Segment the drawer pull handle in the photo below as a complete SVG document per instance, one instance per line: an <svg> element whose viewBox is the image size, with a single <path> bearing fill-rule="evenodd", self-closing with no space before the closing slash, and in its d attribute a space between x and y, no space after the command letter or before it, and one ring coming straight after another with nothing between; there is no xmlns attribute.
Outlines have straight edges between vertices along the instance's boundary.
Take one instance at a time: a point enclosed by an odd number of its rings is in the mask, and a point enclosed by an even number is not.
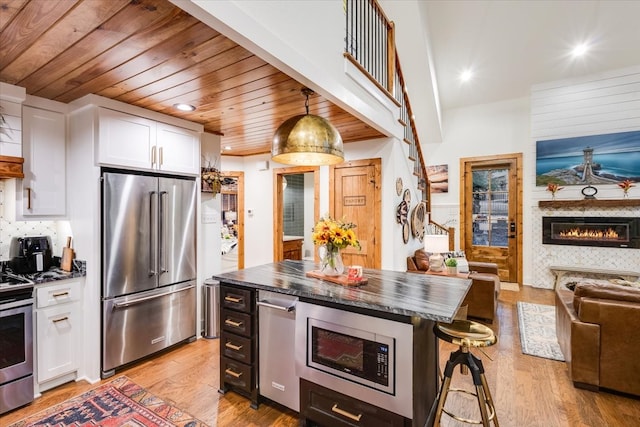
<svg viewBox="0 0 640 427"><path fill-rule="evenodd" d="M230 342L226 342L224 346L235 351L239 351L241 350L243 346L241 344L240 346L233 344Z"/></svg>
<svg viewBox="0 0 640 427"><path fill-rule="evenodd" d="M69 292L62 292L58 293L55 293L51 295L55 298L64 296L68 296L69 294Z"/></svg>
<svg viewBox="0 0 640 427"><path fill-rule="evenodd" d="M238 322L228 319L226 319L225 322L225 324L235 327L240 327L244 324L243 323L242 321Z"/></svg>
<svg viewBox="0 0 640 427"><path fill-rule="evenodd" d="M65 317L57 319L52 320L53 323L56 323L68 320L68 318L66 315Z"/></svg>
<svg viewBox="0 0 640 427"><path fill-rule="evenodd" d="M232 376L236 378L240 378L242 376L242 372L238 373L234 371L229 368L228 367L225 371L225 373Z"/></svg>
<svg viewBox="0 0 640 427"><path fill-rule="evenodd" d="M359 422L362 416L362 414L355 415L349 412L339 408L337 404L334 404L331 409L332 411L348 418L354 421Z"/></svg>
<svg viewBox="0 0 640 427"><path fill-rule="evenodd" d="M225 301L231 302L234 303L240 303L242 302L242 298L235 297L229 296L225 296Z"/></svg>

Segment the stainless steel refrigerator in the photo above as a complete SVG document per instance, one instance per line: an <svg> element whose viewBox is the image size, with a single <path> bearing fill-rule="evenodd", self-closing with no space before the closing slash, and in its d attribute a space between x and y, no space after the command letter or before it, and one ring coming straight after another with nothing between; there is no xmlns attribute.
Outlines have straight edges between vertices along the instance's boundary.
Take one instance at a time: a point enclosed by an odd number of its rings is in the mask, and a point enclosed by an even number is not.
<svg viewBox="0 0 640 427"><path fill-rule="evenodd" d="M121 171L103 170L102 181L102 378L114 375L116 368L164 349L179 342L195 338L196 326L196 186L195 178L187 178L130 173Z"/></svg>

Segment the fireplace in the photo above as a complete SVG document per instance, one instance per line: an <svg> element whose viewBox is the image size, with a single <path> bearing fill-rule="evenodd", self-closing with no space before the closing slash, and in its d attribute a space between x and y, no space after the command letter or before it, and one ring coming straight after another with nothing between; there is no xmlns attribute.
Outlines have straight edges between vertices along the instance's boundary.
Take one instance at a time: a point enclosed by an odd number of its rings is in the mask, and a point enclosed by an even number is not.
<svg viewBox="0 0 640 427"><path fill-rule="evenodd" d="M640 218L632 217L543 217L543 244L626 248L640 248Z"/></svg>

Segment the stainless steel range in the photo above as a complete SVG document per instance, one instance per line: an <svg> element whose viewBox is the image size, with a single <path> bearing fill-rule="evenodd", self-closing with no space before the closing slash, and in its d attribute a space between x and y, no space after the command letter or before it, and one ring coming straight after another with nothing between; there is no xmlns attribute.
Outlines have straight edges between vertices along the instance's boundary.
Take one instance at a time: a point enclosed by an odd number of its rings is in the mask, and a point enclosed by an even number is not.
<svg viewBox="0 0 640 427"><path fill-rule="evenodd" d="M1 272L0 277L0 414L4 413L33 401L34 393L33 370L33 316L32 312L33 300L33 282L21 277L9 273Z"/></svg>

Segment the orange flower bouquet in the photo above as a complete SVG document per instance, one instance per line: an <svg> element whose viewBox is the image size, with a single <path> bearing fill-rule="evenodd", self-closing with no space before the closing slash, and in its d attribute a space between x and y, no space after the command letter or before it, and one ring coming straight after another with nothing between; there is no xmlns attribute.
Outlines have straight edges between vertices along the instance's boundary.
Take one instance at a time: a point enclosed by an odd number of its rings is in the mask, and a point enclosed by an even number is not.
<svg viewBox="0 0 640 427"><path fill-rule="evenodd" d="M633 184L631 180L627 179L623 181L618 183L617 185L622 189L624 193L624 197L628 197L628 192L630 188L635 186L635 184Z"/></svg>
<svg viewBox="0 0 640 427"><path fill-rule="evenodd" d="M559 184L555 183L549 183L546 190L552 193L552 198L555 198L555 194L560 190L564 188L563 186L562 188Z"/></svg>

